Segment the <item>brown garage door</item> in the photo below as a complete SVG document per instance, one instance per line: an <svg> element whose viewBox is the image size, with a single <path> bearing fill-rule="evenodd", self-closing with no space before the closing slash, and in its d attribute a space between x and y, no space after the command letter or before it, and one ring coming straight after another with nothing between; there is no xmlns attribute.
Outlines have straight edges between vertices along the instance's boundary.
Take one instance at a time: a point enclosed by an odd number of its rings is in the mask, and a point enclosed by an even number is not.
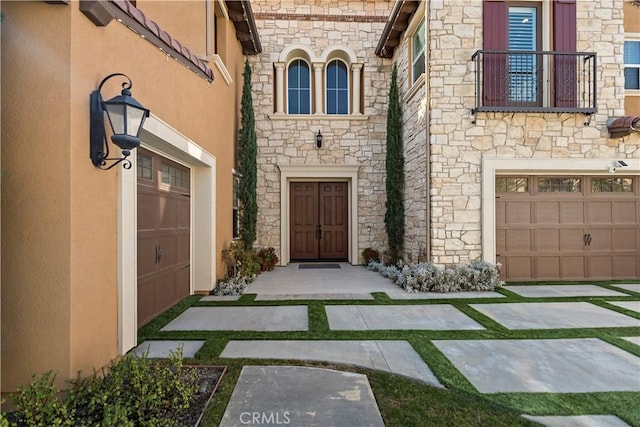
<svg viewBox="0 0 640 427"><path fill-rule="evenodd" d="M291 260L347 260L348 254L348 187L346 182L321 183L315 182L296 182L291 184L290 230L291 238Z"/></svg>
<svg viewBox="0 0 640 427"><path fill-rule="evenodd" d="M532 280L640 278L640 180L637 176L499 176L496 179L496 247L497 261L503 265L503 278L512 281Z"/></svg>
<svg viewBox="0 0 640 427"><path fill-rule="evenodd" d="M137 212L138 237L137 254L138 325L143 325L179 301L190 293L190 170L185 167L147 150L137 149Z"/></svg>

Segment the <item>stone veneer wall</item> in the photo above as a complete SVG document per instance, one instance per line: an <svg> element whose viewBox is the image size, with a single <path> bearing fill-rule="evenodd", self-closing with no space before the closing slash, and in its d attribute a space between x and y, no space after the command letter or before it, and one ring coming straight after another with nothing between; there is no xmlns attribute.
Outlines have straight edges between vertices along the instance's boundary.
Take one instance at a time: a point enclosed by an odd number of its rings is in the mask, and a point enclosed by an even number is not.
<svg viewBox="0 0 640 427"><path fill-rule="evenodd" d="M428 226L427 219L428 190L427 151L427 108L426 89L424 77L413 84L410 81L410 65L409 52L411 46L406 33L402 37L403 43L395 49L393 61L398 66L398 82L403 120L403 134L405 169L405 258L409 261L426 261L428 256L427 251ZM419 22L425 15L421 13L412 16L412 23Z"/></svg>
<svg viewBox="0 0 640 427"><path fill-rule="evenodd" d="M471 261L482 257L481 236L481 163L483 157L502 158L619 158L638 159L640 155L640 138L636 135L621 140L608 138L605 122L609 117L623 114L624 87L623 76L623 32L622 0L577 1L577 51L597 51L598 113L592 116L590 125L584 126L585 116L578 114L522 113L479 113L475 125L470 111L474 105L474 65L470 58L475 51L482 48L482 2L475 0L448 1L434 0L427 5L430 79L430 117L429 140L431 148L431 188L432 253L434 262L447 264Z"/></svg>
<svg viewBox="0 0 640 427"><path fill-rule="evenodd" d="M370 1L362 2L346 1L332 2L317 0L304 2L282 1L253 2L252 6L263 47L263 54L249 57L252 70L254 104L258 145L258 234L256 246L272 246L280 253L280 174L277 164L360 164L358 196L359 217L354 221L358 231L358 253L368 246L384 250L386 240L384 227L385 199L385 158L387 93L392 62L375 56L375 48L393 3L386 1ZM292 44L303 44L318 56L328 47L334 45L346 46L355 52L358 62L363 63L361 92L364 120L348 116L311 115L303 117L274 116L275 88L274 65L283 49ZM320 129L323 135L323 149L315 149L315 134Z"/></svg>

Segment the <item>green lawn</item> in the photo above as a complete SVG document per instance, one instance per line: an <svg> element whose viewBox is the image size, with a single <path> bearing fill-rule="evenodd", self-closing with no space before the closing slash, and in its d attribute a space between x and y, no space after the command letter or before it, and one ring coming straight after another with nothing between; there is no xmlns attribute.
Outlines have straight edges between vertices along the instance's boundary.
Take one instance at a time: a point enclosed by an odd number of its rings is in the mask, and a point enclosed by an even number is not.
<svg viewBox="0 0 640 427"><path fill-rule="evenodd" d="M606 414L618 416L630 425L640 427L640 392L578 393L514 393L480 394L442 353L432 344L431 340L467 339L598 338L640 357L640 347L620 338L626 336L640 336L640 327L542 330L509 330L470 307L469 303L550 302L585 301L640 319L640 314L611 305L605 301L640 300L640 294L609 286L613 282L591 283L628 294L628 296L614 297L525 298L503 289L498 290L507 298L484 299L390 300L385 293L374 293L375 300L357 301L357 304L399 305L416 304L451 304L487 328L479 331L414 331L398 330L376 331L329 331L324 305L354 304L354 300L342 301L254 301L254 295L245 295L237 302L199 302L200 296L191 296L139 330L139 342L149 339L203 339L207 341L193 362L200 364L225 365L229 368L207 412L204 425L217 426L223 414L242 367L247 364L256 365L281 364L329 367L333 369L364 373L368 376L386 426L412 426L437 425L466 426L498 426L535 425L518 416L523 413L535 415L563 415ZM229 339L290 339L313 340L319 339L358 340L391 339L408 340L447 389L439 389L402 377L383 372L351 367L295 361L221 359L219 356ZM163 326L191 306L237 306L308 305L309 331L301 332L203 331L173 332L160 332Z"/></svg>

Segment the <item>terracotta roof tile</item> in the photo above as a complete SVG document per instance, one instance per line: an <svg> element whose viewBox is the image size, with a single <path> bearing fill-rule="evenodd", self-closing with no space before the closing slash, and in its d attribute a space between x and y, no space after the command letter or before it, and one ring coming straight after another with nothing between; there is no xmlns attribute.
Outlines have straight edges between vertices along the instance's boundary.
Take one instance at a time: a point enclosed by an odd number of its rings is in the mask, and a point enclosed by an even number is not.
<svg viewBox="0 0 640 427"><path fill-rule="evenodd" d="M189 49L168 33L161 28L158 24L150 19L140 10L135 7L127 0L110 0L113 4L156 37L163 43L169 46L193 66L194 71L203 73L208 80L213 81L214 77L213 71L201 60L195 55L191 53Z"/></svg>

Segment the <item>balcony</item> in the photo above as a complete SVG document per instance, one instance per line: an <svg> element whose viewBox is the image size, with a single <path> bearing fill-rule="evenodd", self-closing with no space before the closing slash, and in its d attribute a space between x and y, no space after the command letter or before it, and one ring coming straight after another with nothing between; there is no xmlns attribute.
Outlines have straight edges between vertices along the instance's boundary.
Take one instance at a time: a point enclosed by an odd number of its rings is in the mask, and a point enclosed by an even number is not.
<svg viewBox="0 0 640 427"><path fill-rule="evenodd" d="M596 87L596 54L591 52L560 52L538 51L496 51L478 50L472 56L475 66L475 106L471 113L484 112L541 112L594 114L597 110Z"/></svg>

